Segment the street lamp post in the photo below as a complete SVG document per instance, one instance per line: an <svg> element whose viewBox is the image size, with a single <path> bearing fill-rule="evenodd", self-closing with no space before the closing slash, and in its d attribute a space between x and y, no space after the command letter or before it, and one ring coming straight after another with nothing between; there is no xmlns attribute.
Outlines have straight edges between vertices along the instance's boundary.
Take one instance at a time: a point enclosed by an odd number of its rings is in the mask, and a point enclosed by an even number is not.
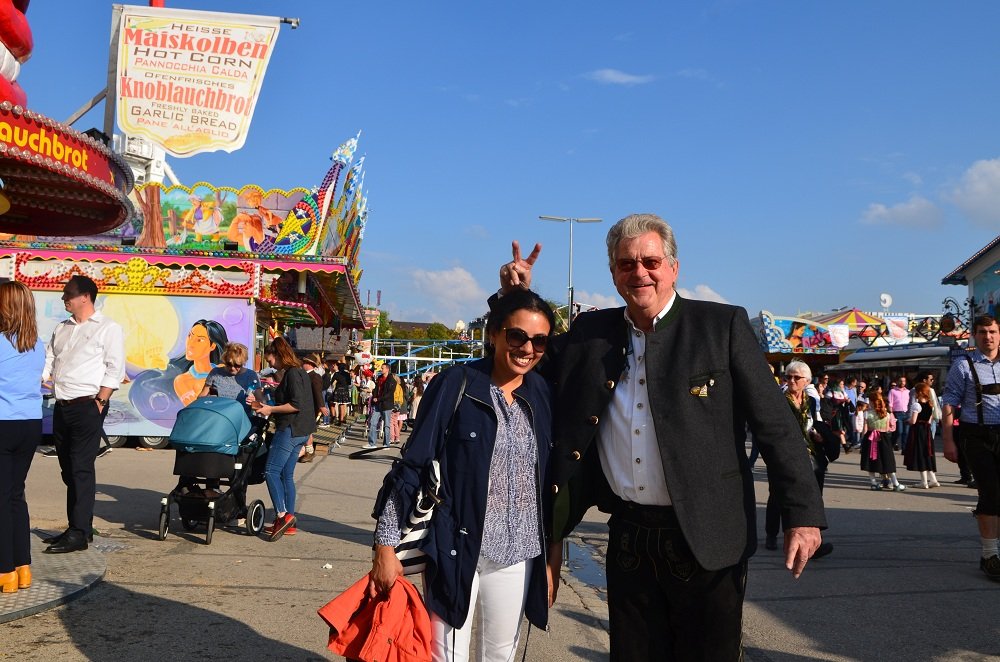
<svg viewBox="0 0 1000 662"><path fill-rule="evenodd" d="M559 222L567 222L569 226L569 254L568 277L568 296L567 329L571 326L574 307L574 291L572 279L573 273L573 223L598 223L603 220L599 218L585 218L561 217L540 215L538 218L541 220Z"/></svg>

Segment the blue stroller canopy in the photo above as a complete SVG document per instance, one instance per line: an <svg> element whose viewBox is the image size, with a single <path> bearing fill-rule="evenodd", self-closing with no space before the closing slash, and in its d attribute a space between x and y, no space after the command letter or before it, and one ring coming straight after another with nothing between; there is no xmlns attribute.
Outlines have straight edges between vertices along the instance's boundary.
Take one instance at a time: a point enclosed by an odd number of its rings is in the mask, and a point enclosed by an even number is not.
<svg viewBox="0 0 1000 662"><path fill-rule="evenodd" d="M197 399L179 412L169 438L171 446L176 449L191 452L213 452L234 455L238 453L240 443L249 435L252 426L243 404L232 398L207 397Z"/></svg>

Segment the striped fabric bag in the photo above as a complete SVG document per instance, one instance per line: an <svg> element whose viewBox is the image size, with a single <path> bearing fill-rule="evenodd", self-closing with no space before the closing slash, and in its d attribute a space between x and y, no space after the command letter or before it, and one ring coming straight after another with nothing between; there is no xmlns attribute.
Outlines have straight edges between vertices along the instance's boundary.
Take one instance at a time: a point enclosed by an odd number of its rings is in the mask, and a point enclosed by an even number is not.
<svg viewBox="0 0 1000 662"><path fill-rule="evenodd" d="M400 530L401 538L395 552L403 567L403 575L409 575L421 573L426 569L427 555L420 549L421 542L429 535L429 529L434 507L440 502L438 494L441 485L440 466L438 461L434 460L431 464L427 482L418 492L415 506L406 523Z"/></svg>
<svg viewBox="0 0 1000 662"><path fill-rule="evenodd" d="M435 506L441 503L439 493L441 485L440 462L435 459L431 463L424 485L418 490L413 511L400 531L401 539L395 550L397 558L402 562L404 575L418 574L426 570L427 556L420 548L423 540L430 534L430 524ZM461 385L448 424L444 431L444 438L447 440L458 408L464 396L467 380L465 369L461 365L451 369L462 371Z"/></svg>

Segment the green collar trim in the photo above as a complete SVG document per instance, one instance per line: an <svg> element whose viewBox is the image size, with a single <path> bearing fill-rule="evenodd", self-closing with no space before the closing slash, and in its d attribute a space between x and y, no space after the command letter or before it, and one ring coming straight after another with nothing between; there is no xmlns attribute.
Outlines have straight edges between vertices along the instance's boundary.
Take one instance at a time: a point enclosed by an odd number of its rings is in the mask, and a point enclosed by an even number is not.
<svg viewBox="0 0 1000 662"><path fill-rule="evenodd" d="M663 318L658 322L654 328L655 332L663 329L677 318L685 301L679 294L675 292L675 298L673 303Z"/></svg>

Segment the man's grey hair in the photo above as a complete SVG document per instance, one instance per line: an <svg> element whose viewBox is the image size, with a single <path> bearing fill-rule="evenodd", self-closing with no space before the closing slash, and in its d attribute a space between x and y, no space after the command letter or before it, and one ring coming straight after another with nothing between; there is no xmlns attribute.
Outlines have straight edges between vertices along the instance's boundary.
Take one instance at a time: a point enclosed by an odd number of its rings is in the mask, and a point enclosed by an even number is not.
<svg viewBox="0 0 1000 662"><path fill-rule="evenodd" d="M609 231L606 240L610 268L614 268L617 249L623 240L630 240L650 232L656 232L662 239L664 254L672 266L677 263L677 250L673 231L669 224L657 215L651 214L633 214L623 218L613 225Z"/></svg>
<svg viewBox="0 0 1000 662"><path fill-rule="evenodd" d="M809 366L804 362L797 360L793 360L787 364L784 374L804 377L810 380L812 379L812 372Z"/></svg>

